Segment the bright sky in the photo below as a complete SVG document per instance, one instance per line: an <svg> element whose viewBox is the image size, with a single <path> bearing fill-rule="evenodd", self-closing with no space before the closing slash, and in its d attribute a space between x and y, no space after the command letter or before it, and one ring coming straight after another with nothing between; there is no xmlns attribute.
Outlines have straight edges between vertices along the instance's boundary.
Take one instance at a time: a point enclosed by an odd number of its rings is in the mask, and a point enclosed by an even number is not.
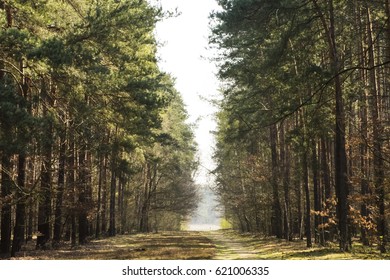
<svg viewBox="0 0 390 280"><path fill-rule="evenodd" d="M164 10L173 10L177 9L180 14L178 17L167 19L157 25L157 38L163 45L159 50L159 56L161 60L160 65L163 71L170 73L176 80L176 88L182 95L190 118L189 121L196 124L195 136L198 144L199 154L201 164L209 169L213 169L212 157L214 141L211 131L215 130L216 126L213 115L216 109L211 106L205 99L209 99L213 98L217 95L218 87L218 82L215 76L216 68L210 59L213 55L208 48L209 24L209 14L219 7L214 0L155 0L154 2L161 3ZM201 167L196 178L197 183L204 185L208 183L207 171Z"/></svg>

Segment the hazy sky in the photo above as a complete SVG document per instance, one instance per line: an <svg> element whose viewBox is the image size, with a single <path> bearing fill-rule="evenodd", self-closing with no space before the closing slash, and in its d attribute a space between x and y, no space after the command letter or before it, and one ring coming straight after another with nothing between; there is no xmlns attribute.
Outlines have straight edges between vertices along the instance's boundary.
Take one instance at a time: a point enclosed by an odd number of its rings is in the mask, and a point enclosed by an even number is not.
<svg viewBox="0 0 390 280"><path fill-rule="evenodd" d="M161 4L164 10L175 10L175 7L181 13L178 17L167 19L157 25L157 39L164 45L159 49L160 65L161 69L173 75L176 79L176 88L182 95L188 112L190 116L189 122L196 124L195 134L198 145L201 164L210 169L214 168L211 159L214 140L209 131L215 130L215 124L213 115L215 110L204 98L209 99L216 96L218 89L218 82L214 74L217 71L214 65L208 58L212 57L211 51L208 47L209 25L209 13L219 7L214 0L154 0ZM196 180L200 184L207 184L207 179L205 170L201 168Z"/></svg>

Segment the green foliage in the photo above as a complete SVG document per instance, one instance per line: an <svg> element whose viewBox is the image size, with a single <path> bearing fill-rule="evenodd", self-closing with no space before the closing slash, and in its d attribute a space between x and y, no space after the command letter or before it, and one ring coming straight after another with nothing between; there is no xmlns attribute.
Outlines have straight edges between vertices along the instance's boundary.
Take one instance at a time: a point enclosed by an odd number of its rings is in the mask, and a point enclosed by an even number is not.
<svg viewBox="0 0 390 280"><path fill-rule="evenodd" d="M34 51L29 58L36 59L47 59L51 67L55 68L64 66L72 64L72 56L67 47L64 41L59 38L52 37L42 42L41 46Z"/></svg>
<svg viewBox="0 0 390 280"><path fill-rule="evenodd" d="M221 219L220 224L221 229L230 229L232 228L232 224L227 220L225 219Z"/></svg>
<svg viewBox="0 0 390 280"><path fill-rule="evenodd" d="M7 75L3 79L0 85L0 151L5 151L9 154L18 153L27 149L26 146L32 134L31 128L36 124L36 119L29 114L28 111L29 103L20 96L18 87L13 78Z"/></svg>
<svg viewBox="0 0 390 280"><path fill-rule="evenodd" d="M4 30L0 30L0 49L3 54L16 60L20 59L28 53L30 49L34 47L35 43L35 39L34 36L25 30L20 30L16 28L9 28Z"/></svg>

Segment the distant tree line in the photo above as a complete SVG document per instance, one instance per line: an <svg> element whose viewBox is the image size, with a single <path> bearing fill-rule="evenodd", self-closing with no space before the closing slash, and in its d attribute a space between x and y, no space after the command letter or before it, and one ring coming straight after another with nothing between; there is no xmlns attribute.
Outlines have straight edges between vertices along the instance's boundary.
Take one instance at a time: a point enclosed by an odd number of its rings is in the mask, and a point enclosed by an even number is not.
<svg viewBox="0 0 390 280"><path fill-rule="evenodd" d="M66 239L73 245L86 243L89 237L112 236L118 233L155 231L165 229L179 229L181 224L196 207L197 193L192 177L196 168L194 139L180 95L175 91L172 78L158 69L156 50L157 44L153 34L156 22L164 16L161 8L152 6L146 0L108 1L88 0L78 1L68 0L8 1L0 1L0 205L0 256L5 257L14 256L26 241L36 238L36 248L55 247Z"/></svg>
<svg viewBox="0 0 390 280"><path fill-rule="evenodd" d="M329 242L338 241L341 250L350 251L353 241L359 240L365 245L375 245L384 253L389 239L388 233L390 190L390 6L389 0L375 1L347 0L306 1L294 0L283 1L263 0L218 0L221 10L212 13L213 26L210 41L218 51L219 77L224 82L218 117L217 146L215 156L217 167L214 172L217 177L216 191L227 218L240 231L257 232L286 239L305 238L309 248L314 243L325 245Z"/></svg>

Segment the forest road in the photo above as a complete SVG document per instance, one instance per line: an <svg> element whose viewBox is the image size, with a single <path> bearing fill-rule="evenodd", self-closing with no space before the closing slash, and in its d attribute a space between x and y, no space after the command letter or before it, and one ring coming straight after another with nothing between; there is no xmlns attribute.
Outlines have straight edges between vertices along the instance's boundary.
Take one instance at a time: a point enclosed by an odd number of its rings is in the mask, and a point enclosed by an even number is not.
<svg viewBox="0 0 390 280"><path fill-rule="evenodd" d="M217 252L213 259L216 260L246 260L257 259L257 255L255 249L251 245L234 239L228 235L223 233L222 231L208 231L203 234L212 241L216 246Z"/></svg>

